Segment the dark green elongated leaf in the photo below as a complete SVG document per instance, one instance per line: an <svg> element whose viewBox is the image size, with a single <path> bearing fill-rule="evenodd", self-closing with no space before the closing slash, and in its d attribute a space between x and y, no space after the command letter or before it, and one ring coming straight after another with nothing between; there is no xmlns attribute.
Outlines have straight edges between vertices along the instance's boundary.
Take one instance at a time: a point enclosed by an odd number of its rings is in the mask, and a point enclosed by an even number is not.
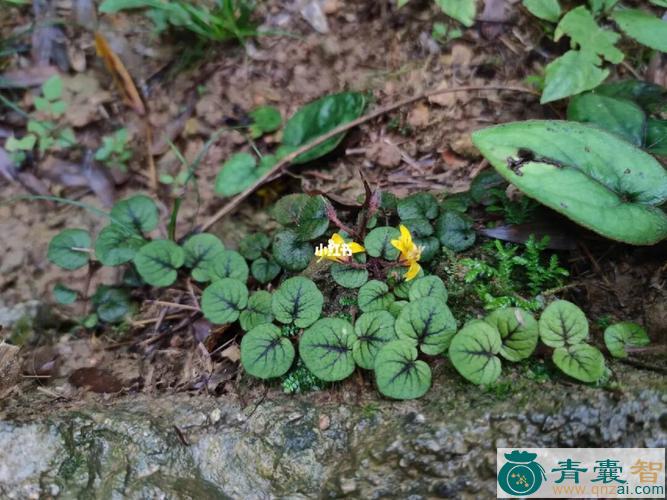
<svg viewBox="0 0 667 500"><path fill-rule="evenodd" d="M485 321L498 330L502 340L502 344L500 352L501 356L510 361L516 362L529 357L534 351L537 346L539 335L538 324L534 317L528 312L518 308L508 308L494 311L485 318Z"/></svg>
<svg viewBox="0 0 667 500"><path fill-rule="evenodd" d="M249 298L247 308L240 313L239 321L242 328L246 331L250 330L261 324L270 323L273 321L272 305L272 298L270 293L264 290L260 290L252 294Z"/></svg>
<svg viewBox="0 0 667 500"><path fill-rule="evenodd" d="M456 370L466 379L477 385L486 385L494 383L501 374L501 362L498 356L502 345L500 335L497 330L484 321L474 319L464 326L453 338L449 350L449 357Z"/></svg>
<svg viewBox="0 0 667 500"><path fill-rule="evenodd" d="M592 383L601 379L605 372L605 365L604 358L600 351L594 347L584 343L563 347L559 347L554 350L553 357L554 362L563 372L571 377L583 382Z"/></svg>
<svg viewBox="0 0 667 500"><path fill-rule="evenodd" d="M262 173L257 166L257 161L255 157L248 153L236 153L227 160L221 167L215 182L215 193L221 196L232 196L241 192L258 180Z"/></svg>
<svg viewBox="0 0 667 500"><path fill-rule="evenodd" d="M388 397L401 400L418 398L426 394L431 385L431 370L425 362L417 359L418 353L413 343L407 340L395 340L384 345L376 355L374 367L378 389L382 394Z"/></svg>
<svg viewBox="0 0 667 500"><path fill-rule="evenodd" d="M543 312L539 320L539 333L540 337L545 344L551 347L566 347L584 342L588 339L589 333L589 329L588 322L585 315L582 310L573 303L563 300L559 300L550 304Z"/></svg>
<svg viewBox="0 0 667 500"><path fill-rule="evenodd" d="M294 272L299 272L307 268L314 255L314 250L311 244L307 242L301 242L294 230L288 229L276 233L274 237L272 251L274 259L280 266L289 271Z"/></svg>
<svg viewBox="0 0 667 500"><path fill-rule="evenodd" d="M442 213L435 223L436 236L442 245L453 251L458 252L464 251L473 245L476 238L476 234L472 226L472 222L466 215L453 211L447 211Z"/></svg>
<svg viewBox="0 0 667 500"><path fill-rule="evenodd" d="M132 260L138 251L146 242L143 238L136 233L128 230L124 226L120 226L112 223L101 230L95 243L95 253L98 260L103 264L107 266L117 266L123 264Z"/></svg>
<svg viewBox="0 0 667 500"><path fill-rule="evenodd" d="M646 147L651 153L662 156L667 156L667 120L662 120L651 118L649 118L647 124Z"/></svg>
<svg viewBox="0 0 667 500"><path fill-rule="evenodd" d="M414 219L434 219L438 216L439 208L438 203L435 197L428 193L415 193L397 201L397 209L399 217L403 220Z"/></svg>
<svg viewBox="0 0 667 500"><path fill-rule="evenodd" d="M336 283L345 288L359 288L367 282L369 273L366 269L358 269L345 264L333 263L330 268L331 276Z"/></svg>
<svg viewBox="0 0 667 500"><path fill-rule="evenodd" d="M154 202L150 197L143 195L136 195L117 202L112 208L111 216L114 221L124 226L131 228L139 234L150 232L157 227L158 221L158 211Z"/></svg>
<svg viewBox="0 0 667 500"><path fill-rule="evenodd" d="M233 278L245 283L248 279L249 269L245 259L237 252L230 250L224 250L217 254L212 264L212 268L209 269L209 276L212 281L227 278Z"/></svg>
<svg viewBox="0 0 667 500"><path fill-rule="evenodd" d="M355 340L354 329L350 323L340 318L324 318L318 320L304 332L299 342L299 354L307 368L317 377L325 381L336 381L345 379L354 371L355 365L353 354L353 345Z"/></svg>
<svg viewBox="0 0 667 500"><path fill-rule="evenodd" d="M307 241L315 239L319 237L325 233L329 226L329 220L326 214L324 199L320 196L313 196L308 199L300 213L294 229L298 237L302 241Z"/></svg>
<svg viewBox="0 0 667 500"><path fill-rule="evenodd" d="M266 133L270 133L276 131L280 126L282 122L282 118L279 110L272 106L260 106L249 113L250 118L254 121L250 128L251 136L255 139Z"/></svg>
<svg viewBox="0 0 667 500"><path fill-rule="evenodd" d="M601 60L597 55L589 51L579 50L570 50L550 63L545 67L545 85L540 102L542 104L554 101L595 88L609 76L609 70L600 68Z"/></svg>
<svg viewBox="0 0 667 500"><path fill-rule="evenodd" d="M279 328L271 324L262 324L254 328L245 334L241 342L241 362L246 372L255 377L263 379L268 379L278 377L286 373L292 365L295 355L295 351L291 341L287 338L282 336Z"/></svg>
<svg viewBox="0 0 667 500"><path fill-rule="evenodd" d="M667 89L657 84L638 80L624 80L616 82L605 83L597 87L594 91L598 94L613 97L631 100L637 103L644 109L651 112L658 112L667 110Z"/></svg>
<svg viewBox="0 0 667 500"><path fill-rule="evenodd" d="M620 322L607 327L604 332L604 338L605 344L611 355L617 358L624 358L628 356L626 347L641 347L649 344L650 340L645 329L637 324L629 322Z"/></svg>
<svg viewBox="0 0 667 500"><path fill-rule="evenodd" d="M91 238L88 232L82 229L65 229L52 238L49 244L47 252L47 257L49 261L66 270L74 270L85 266L89 260L89 254L88 250L91 245Z"/></svg>
<svg viewBox="0 0 667 500"><path fill-rule="evenodd" d="M643 144L647 120L644 111L636 104L630 101L591 93L576 95L570 101L567 112L568 120L591 124L608 131L614 133L638 146Z"/></svg>
<svg viewBox="0 0 667 500"><path fill-rule="evenodd" d="M353 347L353 356L356 363L361 367L369 370L373 369L376 355L380 348L389 341L398 340L394 329L395 319L390 313L384 310L379 310L362 314L357 320L355 324L354 329L356 336Z"/></svg>
<svg viewBox="0 0 667 500"><path fill-rule="evenodd" d="M442 353L448 348L452 338L456 332L456 321L444 301L431 297L425 297L416 302L411 302L402 309L396 321L395 329L399 338L415 341L419 346L422 352L429 355L434 355Z"/></svg>
<svg viewBox="0 0 667 500"><path fill-rule="evenodd" d="M115 323L120 322L130 312L131 306L129 296L125 290L118 288L103 286L99 286L92 298L92 302L99 320L109 323Z"/></svg>
<svg viewBox="0 0 667 500"><path fill-rule="evenodd" d="M300 328L305 328L311 325L320 317L324 300L323 296L313 281L304 277L294 277L284 281L273 295L272 302L272 311L277 321L286 324L293 324Z"/></svg>
<svg viewBox="0 0 667 500"><path fill-rule="evenodd" d="M262 284L268 283L277 277L281 270L281 267L272 259L267 259L262 257L252 262L251 267L251 274L256 280Z"/></svg>
<svg viewBox="0 0 667 500"><path fill-rule="evenodd" d="M272 215L282 226L293 226L297 224L305 206L311 198L305 194L291 194L280 198L272 208Z"/></svg>
<svg viewBox="0 0 667 500"><path fill-rule="evenodd" d="M448 298L448 292L442 280L437 276L432 275L416 279L412 282L409 291L409 300L412 302L416 302L425 297L432 297L444 303Z"/></svg>
<svg viewBox="0 0 667 500"><path fill-rule="evenodd" d="M360 288L358 296L358 305L362 312L366 312L387 310L395 300L386 283L376 280L371 280L366 283Z"/></svg>
<svg viewBox="0 0 667 500"><path fill-rule="evenodd" d="M206 233L201 233L188 238L183 247L185 254L185 266L190 268L192 277L195 281L205 282L211 279L210 275L214 265L221 254L225 249L223 244L217 236ZM236 277L234 276L225 276L228 277Z"/></svg>
<svg viewBox="0 0 667 500"><path fill-rule="evenodd" d="M366 99L362 94L351 92L344 92L323 97L306 105L297 111L287 122L283 130L283 137L282 142L284 146L295 149L308 143L339 126L358 118L364 111L366 104ZM294 164L305 163L320 157L332 151L343 139L344 133L331 138L307 152L297 157L293 162Z"/></svg>
<svg viewBox="0 0 667 500"><path fill-rule="evenodd" d="M478 131L473 134L473 141L499 173L526 194L584 226L606 237L632 244L645 245L656 243L667 236L667 215L656 206L667 201L667 171L651 156L614 135L596 128L573 122L551 121L527 121L507 124Z"/></svg>
<svg viewBox="0 0 667 500"><path fill-rule="evenodd" d="M68 305L74 303L78 297L78 293L74 290L67 287L61 283L57 283L54 288L53 293L55 300L60 304Z"/></svg>
<svg viewBox="0 0 667 500"><path fill-rule="evenodd" d="M246 308L248 301L248 291L246 285L242 282L236 279L230 278L226 278L215 282L208 286L202 294L201 301L201 309L207 319L213 323L218 324L227 324L232 323L238 319L241 311Z"/></svg>
<svg viewBox="0 0 667 500"><path fill-rule="evenodd" d="M246 260L255 260L262 256L263 252L268 249L271 243L270 237L263 233L256 233L247 236L240 241L239 246L239 252Z"/></svg>
<svg viewBox="0 0 667 500"><path fill-rule="evenodd" d="M638 9L617 9L612 12L612 18L627 35L636 40L643 45L662 52L667 52L667 21L659 18L646 11Z"/></svg>
<svg viewBox="0 0 667 500"><path fill-rule="evenodd" d="M364 241L364 246L369 256L376 257L381 257L386 260L395 260L398 258L399 252L396 248L391 245L391 240L397 239L401 236L399 230L393 227L383 226L374 229L367 234Z"/></svg>
<svg viewBox="0 0 667 500"><path fill-rule="evenodd" d="M183 249L173 242L168 240L155 240L141 247L135 256L133 260L136 270L144 281L152 286L161 287L169 286L176 281L178 269L184 264L185 256Z"/></svg>

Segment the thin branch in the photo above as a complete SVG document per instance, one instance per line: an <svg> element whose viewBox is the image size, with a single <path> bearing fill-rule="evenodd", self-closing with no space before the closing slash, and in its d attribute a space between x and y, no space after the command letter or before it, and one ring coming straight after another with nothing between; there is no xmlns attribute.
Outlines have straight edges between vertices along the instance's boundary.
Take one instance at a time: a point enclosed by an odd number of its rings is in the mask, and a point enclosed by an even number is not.
<svg viewBox="0 0 667 500"><path fill-rule="evenodd" d="M202 310L200 308L183 304L180 304L166 301L156 300L148 300L148 302L158 305L179 309L189 310L199 312Z"/></svg>

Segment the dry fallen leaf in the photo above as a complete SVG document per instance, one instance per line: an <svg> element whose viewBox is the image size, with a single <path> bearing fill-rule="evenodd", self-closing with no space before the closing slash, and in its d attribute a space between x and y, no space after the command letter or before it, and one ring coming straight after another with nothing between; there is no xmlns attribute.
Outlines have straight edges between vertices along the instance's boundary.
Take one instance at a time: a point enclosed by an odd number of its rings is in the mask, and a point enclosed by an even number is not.
<svg viewBox="0 0 667 500"><path fill-rule="evenodd" d="M123 388L122 383L112 374L106 370L94 367L89 368L81 368L76 370L69 376L68 381L73 385L80 388L84 388L96 393L119 393Z"/></svg>
<svg viewBox="0 0 667 500"><path fill-rule="evenodd" d="M0 399L2 399L9 394L19 380L21 363L18 353L19 354L20 348L3 342L0 345Z"/></svg>
<svg viewBox="0 0 667 500"><path fill-rule="evenodd" d="M429 122L430 112L428 107L422 103L418 103L415 107L409 114L407 120L409 124L413 127L418 128L426 126Z"/></svg>
<svg viewBox="0 0 667 500"><path fill-rule="evenodd" d="M238 362L240 359L240 350L237 344L233 344L225 349L220 353L222 357L228 359L233 362Z"/></svg>

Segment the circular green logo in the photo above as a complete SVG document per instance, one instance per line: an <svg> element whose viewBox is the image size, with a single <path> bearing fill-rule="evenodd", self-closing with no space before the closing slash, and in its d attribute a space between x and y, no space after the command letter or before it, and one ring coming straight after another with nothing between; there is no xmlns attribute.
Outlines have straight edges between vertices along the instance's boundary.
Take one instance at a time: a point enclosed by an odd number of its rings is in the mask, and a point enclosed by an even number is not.
<svg viewBox="0 0 667 500"><path fill-rule="evenodd" d="M515 451L504 455L507 461L500 470L498 474L498 483L502 490L511 495L522 496L526 496L536 492L541 486L543 479L546 481L546 477L543 467L538 463L533 460L538 456L534 453Z"/></svg>

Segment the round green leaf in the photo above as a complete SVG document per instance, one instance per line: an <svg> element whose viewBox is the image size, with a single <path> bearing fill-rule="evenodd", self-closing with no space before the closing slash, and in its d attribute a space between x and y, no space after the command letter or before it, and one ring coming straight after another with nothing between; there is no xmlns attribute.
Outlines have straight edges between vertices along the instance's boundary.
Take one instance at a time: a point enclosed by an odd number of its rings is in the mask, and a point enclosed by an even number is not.
<svg viewBox="0 0 667 500"><path fill-rule="evenodd" d="M425 362L417 359L418 355L417 350L409 340L395 340L384 345L376 355L374 367L378 389L384 396L401 400L419 398L427 392L431 385L431 370Z"/></svg>
<svg viewBox="0 0 667 500"><path fill-rule="evenodd" d="M438 253L441 249L441 245L439 240L436 237L432 236L431 237L421 238L414 238L414 242L416 245L421 247L421 254L419 262L421 263L430 262Z"/></svg>
<svg viewBox="0 0 667 500"><path fill-rule="evenodd" d="M246 285L242 282L236 279L230 278L226 278L215 282L208 286L202 294L201 301L201 309L207 319L213 323L218 324L227 324L232 323L238 319L241 311L246 308L248 301L248 291Z"/></svg>
<svg viewBox="0 0 667 500"><path fill-rule="evenodd" d="M295 351L291 341L287 338L282 336L279 328L271 324L262 324L252 329L243 336L241 343L241 362L246 372L255 377L262 379L268 379L278 377L285 374L290 368L295 356Z"/></svg>
<svg viewBox="0 0 667 500"><path fill-rule="evenodd" d="M212 281L227 278L233 278L245 283L248 279L249 269L245 260L238 252L230 250L224 250L217 254L209 271L209 276Z"/></svg>
<svg viewBox="0 0 667 500"><path fill-rule="evenodd" d="M402 224L407 227L414 239L423 238L432 235L434 231L433 227L428 219L422 218L416 218L412 219L406 219L401 221Z"/></svg>
<svg viewBox="0 0 667 500"><path fill-rule="evenodd" d="M310 198L307 194L288 194L277 201L272 210L272 215L281 225L289 227L297 224L304 207Z"/></svg>
<svg viewBox="0 0 667 500"><path fill-rule="evenodd" d="M588 339L589 333L588 321L583 311L573 303L562 300L558 300L549 305L543 312L539 320L539 333L542 340L547 346L556 348L569 346L584 342Z"/></svg>
<svg viewBox="0 0 667 500"><path fill-rule="evenodd" d="M61 283L57 283L54 288L53 293L55 300L60 304L66 305L71 304L76 301L78 295L76 291L71 289L67 287Z"/></svg>
<svg viewBox="0 0 667 500"><path fill-rule="evenodd" d="M398 200L397 205L398 216L403 220L414 219L435 219L438 215L439 210L438 203L435 197L428 193L418 193L407 196L409 197Z"/></svg>
<svg viewBox="0 0 667 500"><path fill-rule="evenodd" d="M301 242L294 231L289 229L278 232L274 237L273 246L273 255L277 263L286 270L293 272L299 272L305 269L310 262L314 254L313 246L307 242Z"/></svg>
<svg viewBox="0 0 667 500"><path fill-rule="evenodd" d="M392 292L397 298L408 299L409 295L409 291L414 281L405 281L404 276L407 271L407 267L397 267L391 269L388 274L389 282L392 287ZM423 268L421 268L414 279L418 279L425 276Z"/></svg>
<svg viewBox="0 0 667 500"><path fill-rule="evenodd" d="M216 178L215 185L215 193L221 196L231 196L240 193L253 184L261 175L260 169L257 168L257 162L255 157L248 153L236 153L229 158L222 166Z"/></svg>
<svg viewBox="0 0 667 500"><path fill-rule="evenodd" d="M133 261L138 273L145 282L153 286L160 287L168 286L174 283L177 277L177 270L183 265L185 257L183 249L173 242L169 240L155 240L141 247L134 257Z"/></svg>
<svg viewBox="0 0 667 500"><path fill-rule="evenodd" d="M56 235L50 242L48 247L47 256L49 261L66 270L74 270L85 266L89 260L89 254L88 250L91 245L91 238L88 232L82 229L65 229Z"/></svg>
<svg viewBox="0 0 667 500"><path fill-rule="evenodd" d="M567 375L580 381L590 383L598 381L605 374L605 364L603 355L597 348L584 343L563 347L559 347L554 350L553 355L553 360L557 367L561 369Z"/></svg>
<svg viewBox="0 0 667 500"><path fill-rule="evenodd" d="M471 183L469 193L472 200L479 204L488 205L492 204L494 200L493 193L493 189L505 185L506 181L493 169L485 169L476 176ZM455 210L463 213L466 210Z"/></svg>
<svg viewBox="0 0 667 500"><path fill-rule="evenodd" d="M442 280L437 276L432 275L416 279L412 281L409 291L409 300L412 302L416 302L425 297L431 297L446 303L448 296L448 292Z"/></svg>
<svg viewBox="0 0 667 500"><path fill-rule="evenodd" d="M416 302L411 302L403 308L396 321L395 329L399 338L416 341L423 353L430 355L440 354L446 350L456 332L456 321L444 301L431 297L425 297Z"/></svg>
<svg viewBox="0 0 667 500"><path fill-rule="evenodd" d="M99 319L108 323L116 323L122 320L130 312L131 304L127 292L121 289L104 286L99 286L92 298L92 302L95 308L96 313Z"/></svg>
<svg viewBox="0 0 667 500"><path fill-rule="evenodd" d="M319 319L322 310L324 298L314 282L307 278L297 276L284 281L273 295L272 302L272 311L277 321L286 324L293 324L301 329L309 326Z"/></svg>
<svg viewBox="0 0 667 500"><path fill-rule="evenodd" d="M239 321L241 326L245 331L249 331L259 325L273 322L272 303L272 298L270 293L262 290L254 293L249 297L247 308L240 313Z"/></svg>
<svg viewBox="0 0 667 500"><path fill-rule="evenodd" d="M501 362L498 356L502 346L501 337L497 330L487 323L480 320L473 320L464 326L453 338L449 350L449 357L456 370L466 379L477 385L487 385L496 381L501 372Z"/></svg>
<svg viewBox="0 0 667 500"><path fill-rule="evenodd" d="M617 358L623 358L627 357L626 347L641 347L649 344L650 340L645 329L637 324L629 322L620 322L607 327L604 332L604 338L605 344L611 355Z"/></svg>
<svg viewBox="0 0 667 500"><path fill-rule="evenodd" d="M653 118L648 118L646 138L645 144L647 149L653 154L667 157L667 120L661 120Z"/></svg>
<svg viewBox="0 0 667 500"><path fill-rule="evenodd" d="M387 310L395 300L386 283L376 280L371 280L366 283L360 288L358 296L358 307L364 312L378 311Z"/></svg>
<svg viewBox="0 0 667 500"><path fill-rule="evenodd" d="M317 377L326 381L336 381L345 379L354 371L355 363L353 356L353 346L355 339L354 330L351 324L343 319L335 318L325 318L317 321L304 332L299 342L299 354L307 368Z"/></svg>
<svg viewBox="0 0 667 500"><path fill-rule="evenodd" d="M300 213L294 229L300 241L307 241L315 239L323 235L329 227L329 220L326 212L326 208L324 200L321 196L313 196L308 199Z"/></svg>
<svg viewBox="0 0 667 500"><path fill-rule="evenodd" d="M354 327L356 338L353 345L353 356L355 361L361 368L368 369L373 369L376 355L380 348L388 342L397 339L394 328L395 320L393 316L387 311L375 311L362 314L357 320Z"/></svg>
<svg viewBox="0 0 667 500"><path fill-rule="evenodd" d="M253 122L250 128L251 134L255 139L266 133L270 133L278 129L283 121L279 110L272 106L260 106L251 111L249 115Z"/></svg>
<svg viewBox="0 0 667 500"><path fill-rule="evenodd" d="M192 278L197 281L204 282L211 279L210 272L220 255L224 250L224 246L220 239L214 235L206 233L201 233L188 238L183 247L185 254L185 266L191 269ZM228 277L236 277L234 276L225 276Z"/></svg>
<svg viewBox="0 0 667 500"><path fill-rule="evenodd" d="M152 199L145 195L136 195L117 202L112 208L111 213L111 217L114 222L133 230L139 234L149 232L156 228L158 223L158 211L157 207Z"/></svg>
<svg viewBox="0 0 667 500"><path fill-rule="evenodd" d="M270 237L263 233L256 233L247 236L240 241L239 246L239 252L246 260L255 260L261 257L264 251L269 248L271 242Z"/></svg>
<svg viewBox="0 0 667 500"><path fill-rule="evenodd" d="M502 345L500 353L507 360L515 362L529 357L534 351L537 346L539 335L538 324L534 317L528 312L518 308L508 308L497 310L488 315L484 320L497 329L500 334L502 341Z"/></svg>
<svg viewBox="0 0 667 500"><path fill-rule="evenodd" d="M466 215L453 211L444 211L435 222L435 227L436 235L442 245L456 252L461 252L471 247L475 243L476 234L472 226L472 222Z"/></svg>
<svg viewBox="0 0 667 500"><path fill-rule="evenodd" d="M399 252L395 247L391 245L391 240L397 239L401 236L399 230L392 227L385 226L376 228L369 232L364 241L364 246L369 256L376 257L381 257L386 260L395 260L398 258Z"/></svg>
<svg viewBox="0 0 667 500"><path fill-rule="evenodd" d="M400 313L403 309L409 302L407 301L395 301L388 307L388 312L390 312L394 318L397 318L400 314Z"/></svg>
<svg viewBox="0 0 667 500"><path fill-rule="evenodd" d="M330 269L333 280L342 287L349 288L359 288L367 282L368 278L368 271L365 269L359 269L343 264L337 263L333 263Z"/></svg>
<svg viewBox="0 0 667 500"><path fill-rule="evenodd" d="M473 135L473 142L499 173L524 193L585 227L611 239L638 245L654 244L667 237L667 215L657 207L667 201L667 170L650 155L613 134L578 122L553 121L528 121L505 124L477 131Z"/></svg>
<svg viewBox="0 0 667 500"><path fill-rule="evenodd" d="M281 270L281 268L272 258L271 260L261 257L251 263L251 274L259 283L264 284L268 283L277 277Z"/></svg>
<svg viewBox="0 0 667 500"><path fill-rule="evenodd" d="M122 226L112 223L101 230L95 243L95 252L96 256L101 263L107 266L117 266L123 264L132 260L140 248L147 242L136 233L129 230Z"/></svg>

